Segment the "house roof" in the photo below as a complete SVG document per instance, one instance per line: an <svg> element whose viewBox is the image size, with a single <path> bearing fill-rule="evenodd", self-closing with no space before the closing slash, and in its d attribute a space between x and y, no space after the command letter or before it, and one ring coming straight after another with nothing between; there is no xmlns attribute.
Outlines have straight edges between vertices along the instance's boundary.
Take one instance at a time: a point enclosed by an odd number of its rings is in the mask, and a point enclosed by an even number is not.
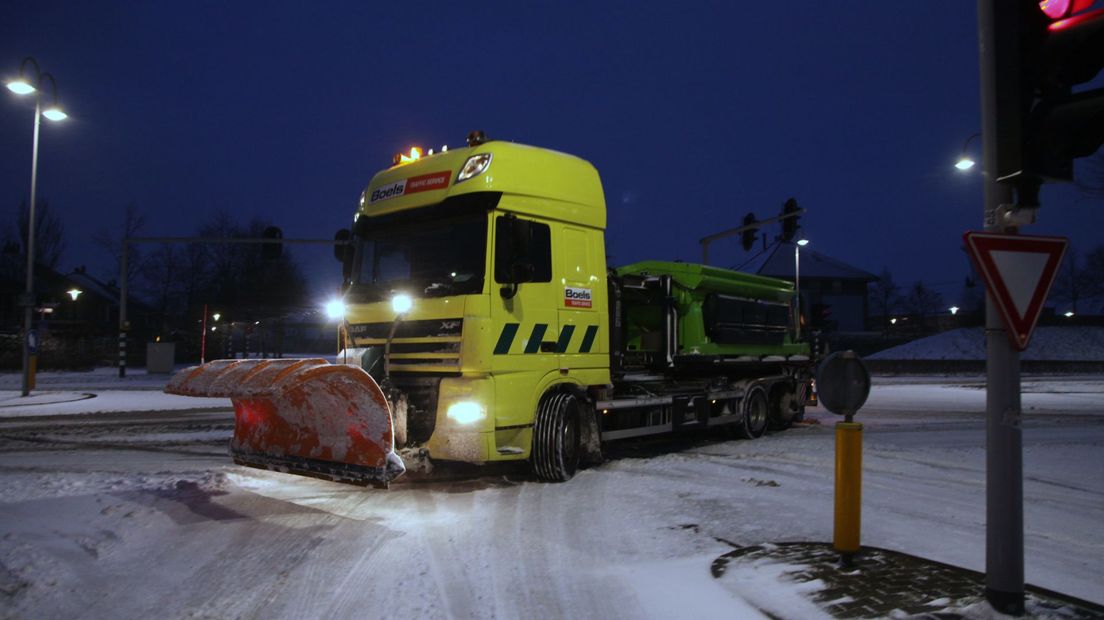
<svg viewBox="0 0 1104 620"><path fill-rule="evenodd" d="M92 293L98 297L105 299L116 305L118 304L120 292L117 287L106 284L91 276L83 268L79 268L63 276L63 277L77 285L84 291ZM128 303L136 303L131 295L128 295Z"/></svg>
<svg viewBox="0 0 1104 620"><path fill-rule="evenodd" d="M809 278L840 280L857 280L865 282L877 281L878 277L868 272L817 252L807 247L800 249L800 274L802 279ZM761 275L785 279L793 279L795 270L795 242L780 242L771 249L754 258L739 269Z"/></svg>

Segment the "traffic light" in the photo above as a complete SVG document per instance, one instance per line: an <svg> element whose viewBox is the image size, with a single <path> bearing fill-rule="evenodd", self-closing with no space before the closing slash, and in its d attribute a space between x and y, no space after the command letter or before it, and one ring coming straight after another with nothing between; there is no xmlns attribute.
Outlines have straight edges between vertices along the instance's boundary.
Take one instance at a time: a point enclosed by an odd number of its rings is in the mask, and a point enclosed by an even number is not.
<svg viewBox="0 0 1104 620"><path fill-rule="evenodd" d="M274 260L279 259L282 254L283 243L270 243L263 243L261 253L263 260ZM283 239L282 229L274 226L268 226L262 233L262 238L268 240L278 240Z"/></svg>
<svg viewBox="0 0 1104 620"><path fill-rule="evenodd" d="M753 213L748 213L743 220L743 226L745 229L742 233L742 246L745 251L750 251L753 247L758 234L759 227L757 225L758 222Z"/></svg>
<svg viewBox="0 0 1104 620"><path fill-rule="evenodd" d="M795 198L790 198L784 203L782 211L782 234L781 238L783 242L788 242L792 240L799 228L799 213L800 209ZM794 215L786 217L789 213Z"/></svg>
<svg viewBox="0 0 1104 620"><path fill-rule="evenodd" d="M1091 81L1104 65L1104 9L1084 11L1093 5L1094 0L1020 0L1020 81L1022 126L1020 171L1000 170L1001 177L1010 177L1018 185L1019 203L1036 204L1039 183L1073 181L1073 160L1095 153L1104 141L1104 88L1074 93L1073 87Z"/></svg>

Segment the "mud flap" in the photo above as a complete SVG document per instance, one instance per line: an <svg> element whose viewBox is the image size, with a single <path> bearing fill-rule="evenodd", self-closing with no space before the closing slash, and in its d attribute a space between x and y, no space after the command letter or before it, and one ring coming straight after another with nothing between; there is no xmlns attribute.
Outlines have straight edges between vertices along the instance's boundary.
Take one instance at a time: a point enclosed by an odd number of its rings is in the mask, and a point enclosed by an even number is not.
<svg viewBox="0 0 1104 620"><path fill-rule="evenodd" d="M235 413L235 426L230 448L235 461L245 465L330 479L337 481L384 486L406 471L402 459L394 452L394 426L390 409L382 391L368 373L355 366L331 364L322 359L279 359L275 360L221 360L186 369L173 376L164 392L178 395L231 398Z"/></svg>

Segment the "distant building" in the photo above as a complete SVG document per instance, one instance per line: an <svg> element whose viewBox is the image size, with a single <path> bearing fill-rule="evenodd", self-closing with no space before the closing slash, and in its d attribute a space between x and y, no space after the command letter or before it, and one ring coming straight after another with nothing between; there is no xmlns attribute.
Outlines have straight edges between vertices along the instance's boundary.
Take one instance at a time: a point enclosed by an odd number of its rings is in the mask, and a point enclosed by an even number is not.
<svg viewBox="0 0 1104 620"><path fill-rule="evenodd" d="M60 367L113 362L117 357L119 290L113 283L104 283L86 273L83 267L65 275L42 265L36 265L34 273L35 306L31 321L40 341L40 367ZM0 253L0 367L13 368L21 365L21 342L19 338L24 323L24 310L18 303L26 288L26 273L23 257L17 252ZM140 343L155 333L154 313L143 303L130 297L127 315L131 323L131 342ZM143 355L143 347L133 346L128 350L130 357Z"/></svg>
<svg viewBox="0 0 1104 620"><path fill-rule="evenodd" d="M799 275L802 310L811 328L829 331L857 332L866 330L869 316L868 284L879 279L875 275L819 253L807 246L800 249ZM795 243L781 242L772 251L756 263L755 273L766 276L793 281L795 272Z"/></svg>

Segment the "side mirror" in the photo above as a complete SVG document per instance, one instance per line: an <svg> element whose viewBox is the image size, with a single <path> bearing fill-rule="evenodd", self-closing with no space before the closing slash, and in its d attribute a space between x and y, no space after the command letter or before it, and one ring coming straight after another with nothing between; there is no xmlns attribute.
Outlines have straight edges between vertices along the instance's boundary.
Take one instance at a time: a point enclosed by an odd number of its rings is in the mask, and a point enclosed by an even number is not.
<svg viewBox="0 0 1104 620"><path fill-rule="evenodd" d="M506 299L510 299L517 295L518 288L520 283L529 282L533 280L535 268L531 263L523 262L516 262L511 265L509 273L509 279L505 286L500 289L501 296Z"/></svg>
<svg viewBox="0 0 1104 620"><path fill-rule="evenodd" d="M339 229L334 236L334 256L337 261L344 263L351 254L352 247L349 243L352 235L350 229Z"/></svg>

